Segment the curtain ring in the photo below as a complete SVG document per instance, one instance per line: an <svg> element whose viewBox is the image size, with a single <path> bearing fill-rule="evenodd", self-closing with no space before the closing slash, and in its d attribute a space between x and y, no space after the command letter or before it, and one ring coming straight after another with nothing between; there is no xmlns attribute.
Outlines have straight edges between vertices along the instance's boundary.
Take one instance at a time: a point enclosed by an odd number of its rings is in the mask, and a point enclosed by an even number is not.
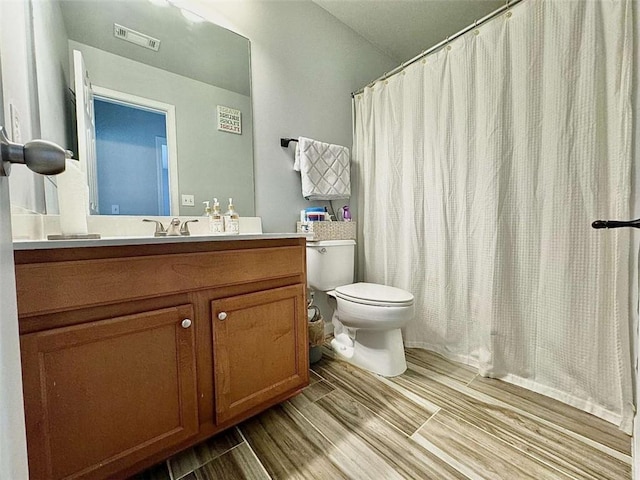
<svg viewBox="0 0 640 480"><path fill-rule="evenodd" d="M512 13L510 9L510 4L511 0L506 0L506 5L505 3L506 9L506 13L505 15L508 20L512 15Z"/></svg>
<svg viewBox="0 0 640 480"><path fill-rule="evenodd" d="M507 9L506 17L509 18L512 16L512 13L510 9L510 1L512 0L506 0L506 11Z"/></svg>
<svg viewBox="0 0 640 480"><path fill-rule="evenodd" d="M447 36L446 39L446 48L447 50L451 50L452 47L451 46L449 42L449 36Z"/></svg>
<svg viewBox="0 0 640 480"><path fill-rule="evenodd" d="M478 25L478 21L477 18L474 22L474 33L475 35L479 35L480 31L479 33Z"/></svg>

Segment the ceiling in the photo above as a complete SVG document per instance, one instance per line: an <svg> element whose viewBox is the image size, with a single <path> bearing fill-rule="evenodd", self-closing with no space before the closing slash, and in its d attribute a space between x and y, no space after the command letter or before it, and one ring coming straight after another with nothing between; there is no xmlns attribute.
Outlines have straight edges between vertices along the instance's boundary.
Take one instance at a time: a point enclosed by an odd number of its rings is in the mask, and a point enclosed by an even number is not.
<svg viewBox="0 0 640 480"><path fill-rule="evenodd" d="M362 36L400 64L415 56L505 4L505 0L312 0L318 5Z"/></svg>

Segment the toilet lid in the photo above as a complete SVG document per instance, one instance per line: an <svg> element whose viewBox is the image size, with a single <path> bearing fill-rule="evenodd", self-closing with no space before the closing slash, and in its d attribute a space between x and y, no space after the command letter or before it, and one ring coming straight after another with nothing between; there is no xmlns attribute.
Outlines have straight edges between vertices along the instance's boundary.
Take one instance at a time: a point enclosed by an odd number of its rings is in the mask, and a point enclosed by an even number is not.
<svg viewBox="0 0 640 480"><path fill-rule="evenodd" d="M383 285L368 283L356 283L335 288L336 296L342 299L364 304L383 306L408 306L413 304L414 298L410 292L397 288Z"/></svg>

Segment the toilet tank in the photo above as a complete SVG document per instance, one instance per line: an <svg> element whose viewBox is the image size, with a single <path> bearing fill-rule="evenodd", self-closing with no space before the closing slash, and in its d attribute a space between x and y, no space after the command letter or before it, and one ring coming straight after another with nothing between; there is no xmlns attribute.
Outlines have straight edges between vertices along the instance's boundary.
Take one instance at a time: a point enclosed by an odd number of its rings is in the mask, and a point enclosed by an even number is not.
<svg viewBox="0 0 640 480"><path fill-rule="evenodd" d="M353 283L354 273L355 240L331 240L327 241L307 242L306 252L307 262L307 283L310 289L321 291L329 291L339 286Z"/></svg>

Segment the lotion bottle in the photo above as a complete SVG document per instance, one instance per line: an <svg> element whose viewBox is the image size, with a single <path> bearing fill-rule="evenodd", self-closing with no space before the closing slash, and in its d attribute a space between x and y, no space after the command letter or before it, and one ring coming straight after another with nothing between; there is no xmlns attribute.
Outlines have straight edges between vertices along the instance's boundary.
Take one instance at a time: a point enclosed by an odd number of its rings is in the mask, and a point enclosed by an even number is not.
<svg viewBox="0 0 640 480"><path fill-rule="evenodd" d="M209 224L210 228L210 233L215 234L221 234L225 233L225 229L224 220L222 215L220 211L220 205L217 198L214 198L213 209L211 212Z"/></svg>
<svg viewBox="0 0 640 480"><path fill-rule="evenodd" d="M203 216L207 218L209 232L211 233L212 231L211 218L211 211L210 202L208 201L202 201L203 205L205 206Z"/></svg>
<svg viewBox="0 0 640 480"><path fill-rule="evenodd" d="M232 198L229 198L229 202L228 209L224 215L224 225L225 233L230 234L239 234L239 216L235 210L232 200Z"/></svg>
<svg viewBox="0 0 640 480"><path fill-rule="evenodd" d="M208 201L204 201L202 202L205 207L204 211L203 216L209 217L211 214L210 202Z"/></svg>

